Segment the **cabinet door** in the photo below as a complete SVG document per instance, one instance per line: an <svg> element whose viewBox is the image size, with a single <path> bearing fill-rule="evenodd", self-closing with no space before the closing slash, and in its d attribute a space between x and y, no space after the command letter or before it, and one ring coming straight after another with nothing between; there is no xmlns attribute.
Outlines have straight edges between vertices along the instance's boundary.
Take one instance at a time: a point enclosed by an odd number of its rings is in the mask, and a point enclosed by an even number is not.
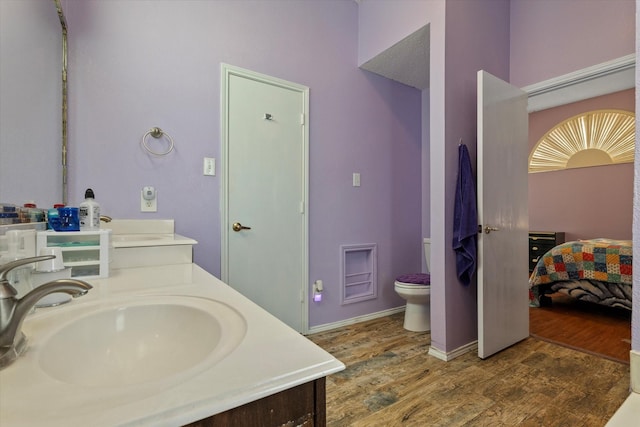
<svg viewBox="0 0 640 427"><path fill-rule="evenodd" d="M290 423L312 427L326 425L326 381L324 377L315 380L238 407L190 424L184 427L216 427L239 426L266 427L290 425Z"/></svg>

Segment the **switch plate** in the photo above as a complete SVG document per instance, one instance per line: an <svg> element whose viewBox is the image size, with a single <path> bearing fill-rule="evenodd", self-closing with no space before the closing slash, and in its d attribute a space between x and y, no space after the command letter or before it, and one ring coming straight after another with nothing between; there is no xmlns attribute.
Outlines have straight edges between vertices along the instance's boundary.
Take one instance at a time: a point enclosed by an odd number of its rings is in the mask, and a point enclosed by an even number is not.
<svg viewBox="0 0 640 427"><path fill-rule="evenodd" d="M353 187L359 187L360 185L360 173L353 173Z"/></svg>
<svg viewBox="0 0 640 427"><path fill-rule="evenodd" d="M215 158L206 157L204 158L203 167L203 174L206 176L215 176Z"/></svg>
<svg viewBox="0 0 640 427"><path fill-rule="evenodd" d="M149 200L144 198L145 194L142 190L140 194L141 200L141 212L157 212L157 191L155 191L155 197Z"/></svg>

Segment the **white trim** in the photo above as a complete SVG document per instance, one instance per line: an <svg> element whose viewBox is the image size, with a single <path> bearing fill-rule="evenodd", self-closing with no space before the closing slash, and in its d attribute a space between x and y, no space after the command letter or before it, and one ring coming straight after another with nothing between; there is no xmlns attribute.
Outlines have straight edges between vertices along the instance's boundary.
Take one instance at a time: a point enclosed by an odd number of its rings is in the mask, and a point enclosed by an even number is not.
<svg viewBox="0 0 640 427"><path fill-rule="evenodd" d="M302 273L303 283L301 283L302 311L302 333L308 333L309 303L309 288L308 284L309 278L309 223L308 219L309 193L309 87L245 69L227 64L221 62L221 104L220 109L221 147L221 198L220 202L221 230L221 278L224 282L228 282L228 243L229 235L227 226L229 221L227 208L229 199L228 178L228 122L229 78L233 75L248 78L269 84L280 86L302 94L303 134L303 189L304 193L302 210L303 218L303 269Z"/></svg>
<svg viewBox="0 0 640 427"><path fill-rule="evenodd" d="M631 382L630 386L632 391L636 393L640 393L640 351L632 350L630 352L630 362Z"/></svg>
<svg viewBox="0 0 640 427"><path fill-rule="evenodd" d="M458 348L450 352L446 352L438 349L432 346L430 346L428 354L446 362L450 361L454 359L467 353L476 351L478 347L478 341L476 340Z"/></svg>
<svg viewBox="0 0 640 427"><path fill-rule="evenodd" d="M391 315L401 312L405 311L405 306L400 306L402 307L398 307L377 312L351 318L331 323L325 324L320 325L309 328L308 334L312 334L331 330L346 326Z"/></svg>
<svg viewBox="0 0 640 427"><path fill-rule="evenodd" d="M628 89L635 87L635 65L636 61L635 54L631 54L622 57L537 83L522 88L528 95L528 112L534 112L611 93Z"/></svg>

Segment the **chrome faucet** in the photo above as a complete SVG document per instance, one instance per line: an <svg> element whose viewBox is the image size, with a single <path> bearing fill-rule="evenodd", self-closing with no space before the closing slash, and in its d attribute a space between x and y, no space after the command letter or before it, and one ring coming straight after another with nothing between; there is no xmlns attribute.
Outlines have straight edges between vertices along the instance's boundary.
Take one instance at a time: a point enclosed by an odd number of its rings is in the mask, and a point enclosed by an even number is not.
<svg viewBox="0 0 640 427"><path fill-rule="evenodd" d="M26 316L34 305L43 297L54 292L62 292L67 293L74 297L82 296L92 289L91 285L83 281L74 279L59 279L44 284L32 290L21 298L17 298L17 291L9 282L6 276L14 268L31 263L38 262L55 258L55 255L46 255L16 260L0 266L0 369L9 365L23 353L27 346L27 339L21 331L22 324Z"/></svg>

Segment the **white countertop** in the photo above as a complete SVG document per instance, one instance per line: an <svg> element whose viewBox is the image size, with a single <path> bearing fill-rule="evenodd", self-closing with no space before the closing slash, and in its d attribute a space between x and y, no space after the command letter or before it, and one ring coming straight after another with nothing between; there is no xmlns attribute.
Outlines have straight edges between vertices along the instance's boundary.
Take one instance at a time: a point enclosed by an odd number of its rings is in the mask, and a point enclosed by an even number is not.
<svg viewBox="0 0 640 427"><path fill-rule="evenodd" d="M632 392L620 408L616 411L611 419L607 422L606 427L628 427L640 425L640 393L636 393Z"/></svg>
<svg viewBox="0 0 640 427"><path fill-rule="evenodd" d="M198 242L190 238L175 234L174 219L139 220L123 219L114 219L107 223L101 222L100 229L107 229L111 230L111 241L114 248L148 247L155 246L188 245L194 245Z"/></svg>
<svg viewBox="0 0 640 427"><path fill-rule="evenodd" d="M29 339L29 350L11 365L0 371L0 425L13 427L45 425L49 427L78 425L105 426L175 426L189 423L342 370L344 364L213 276L194 264L112 270L110 278L89 281L95 287L86 295L60 307L41 309L27 317L22 329ZM46 336L46 329L56 322L64 319L65 310L80 309L81 305L98 307L118 299L139 298L154 295L182 295L213 299L231 306L245 318L247 327L244 339L231 353L211 367L177 374L168 379L132 387L93 387L68 384L48 376L38 365L39 345ZM82 364L82 360L69 360L69 364Z"/></svg>

